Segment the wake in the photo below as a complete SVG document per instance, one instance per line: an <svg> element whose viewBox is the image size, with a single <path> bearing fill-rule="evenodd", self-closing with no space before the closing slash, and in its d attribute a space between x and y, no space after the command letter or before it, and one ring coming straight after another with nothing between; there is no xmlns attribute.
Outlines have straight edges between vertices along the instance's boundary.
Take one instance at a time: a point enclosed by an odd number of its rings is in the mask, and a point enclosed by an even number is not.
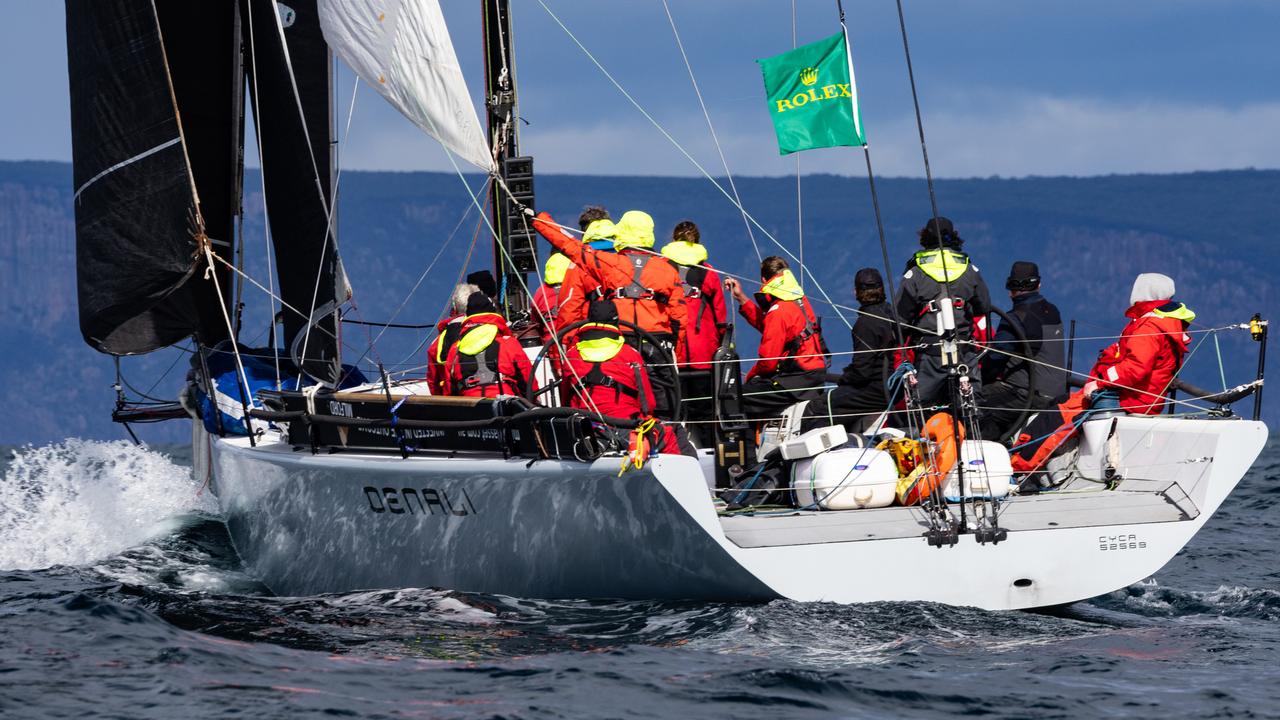
<svg viewBox="0 0 1280 720"><path fill-rule="evenodd" d="M216 503L208 492L201 493L189 470L161 453L123 441L100 441L69 439L56 444L18 449L0 479L0 569L35 569L58 565L83 565L124 551L172 528L171 519L190 511L216 512Z"/></svg>

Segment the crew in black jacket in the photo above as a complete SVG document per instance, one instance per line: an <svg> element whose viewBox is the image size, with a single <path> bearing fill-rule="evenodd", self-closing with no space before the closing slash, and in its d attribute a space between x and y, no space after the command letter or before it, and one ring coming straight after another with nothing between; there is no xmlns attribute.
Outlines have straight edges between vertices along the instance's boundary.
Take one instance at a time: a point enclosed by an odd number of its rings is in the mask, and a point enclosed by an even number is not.
<svg viewBox="0 0 1280 720"><path fill-rule="evenodd" d="M963 241L948 218L931 219L918 234L922 250L914 254L907 266L895 305L899 317L908 331L907 344L927 343L926 347L916 351L917 395L922 406L943 405L950 403L946 380L948 371L942 364L940 342L941 316L940 300L949 286L960 363L967 365L976 395L980 390L981 380L974 365L979 350L973 345L975 321L984 323L991 306L989 291L977 268L961 249Z"/></svg>
<svg viewBox="0 0 1280 720"><path fill-rule="evenodd" d="M1027 261L1018 261L1013 263L1006 285L1013 303L1009 314L1028 342L1030 351L1016 338L1016 334L1002 321L982 365L984 387L983 396L987 411L983 414L981 423L983 439L1000 440L1015 428L1010 427L1027 405L1028 391L1033 390L1032 409L1049 408L1061 401L1068 391L1062 319L1058 308L1040 294L1041 281L1038 265Z"/></svg>
<svg viewBox="0 0 1280 720"><path fill-rule="evenodd" d="M887 301L882 276L873 268L863 268L855 274L855 294L860 306L857 319L852 328L853 355L851 361L844 369L836 388L809 403L803 425L805 430L833 424L842 424L852 432L864 430L890 404L884 382L892 372L893 357L896 346L892 308Z"/></svg>

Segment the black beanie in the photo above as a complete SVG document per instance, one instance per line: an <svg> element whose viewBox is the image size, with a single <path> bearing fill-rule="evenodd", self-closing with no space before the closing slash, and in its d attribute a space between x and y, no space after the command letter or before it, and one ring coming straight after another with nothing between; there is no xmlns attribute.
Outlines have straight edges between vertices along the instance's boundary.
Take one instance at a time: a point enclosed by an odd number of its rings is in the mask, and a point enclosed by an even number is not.
<svg viewBox="0 0 1280 720"><path fill-rule="evenodd" d="M497 312L492 300L487 295L482 292L474 292L468 297L466 314L471 315Z"/></svg>
<svg viewBox="0 0 1280 720"><path fill-rule="evenodd" d="M491 298L497 296L497 284L492 272L488 270L484 270L470 273L466 278L467 283L476 285L480 291Z"/></svg>
<svg viewBox="0 0 1280 720"><path fill-rule="evenodd" d="M1014 261L1005 285L1006 289L1013 291L1030 291L1038 289L1040 285L1040 274L1037 264L1029 261Z"/></svg>

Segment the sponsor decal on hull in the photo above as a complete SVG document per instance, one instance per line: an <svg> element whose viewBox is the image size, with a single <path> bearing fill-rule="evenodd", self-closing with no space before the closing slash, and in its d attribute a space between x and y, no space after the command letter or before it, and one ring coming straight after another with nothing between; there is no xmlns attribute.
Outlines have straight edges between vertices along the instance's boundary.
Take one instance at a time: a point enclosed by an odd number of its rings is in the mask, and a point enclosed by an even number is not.
<svg viewBox="0 0 1280 720"><path fill-rule="evenodd" d="M452 498L445 490L432 488L406 488L365 486L363 490L365 500L370 511L376 513L422 515L465 516L477 514L478 511L465 489L457 490Z"/></svg>

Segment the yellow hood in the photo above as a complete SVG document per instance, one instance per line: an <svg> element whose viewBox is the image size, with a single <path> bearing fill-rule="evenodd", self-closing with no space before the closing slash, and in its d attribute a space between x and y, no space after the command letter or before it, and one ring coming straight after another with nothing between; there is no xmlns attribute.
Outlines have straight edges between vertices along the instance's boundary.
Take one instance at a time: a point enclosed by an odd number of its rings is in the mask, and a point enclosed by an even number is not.
<svg viewBox="0 0 1280 720"><path fill-rule="evenodd" d="M615 248L619 250L632 247L641 248L652 248L655 242L653 217L642 211L633 210L625 213L616 224Z"/></svg>
<svg viewBox="0 0 1280 720"><path fill-rule="evenodd" d="M584 233L582 241L587 244L594 241L614 239L617 233L617 227L610 219L600 219L590 223Z"/></svg>
<svg viewBox="0 0 1280 720"><path fill-rule="evenodd" d="M563 282L568 269L574 266L574 263L564 254L557 252L550 255L545 264L544 270L543 281L549 285L558 285Z"/></svg>
<svg viewBox="0 0 1280 720"><path fill-rule="evenodd" d="M706 261L708 254L706 248L701 244L682 241L672 241L665 245L661 251L662 255L679 264L689 266L699 265Z"/></svg>
<svg viewBox="0 0 1280 720"><path fill-rule="evenodd" d="M760 291L783 301L795 301L804 297L804 293L791 271L787 269L764 284Z"/></svg>

